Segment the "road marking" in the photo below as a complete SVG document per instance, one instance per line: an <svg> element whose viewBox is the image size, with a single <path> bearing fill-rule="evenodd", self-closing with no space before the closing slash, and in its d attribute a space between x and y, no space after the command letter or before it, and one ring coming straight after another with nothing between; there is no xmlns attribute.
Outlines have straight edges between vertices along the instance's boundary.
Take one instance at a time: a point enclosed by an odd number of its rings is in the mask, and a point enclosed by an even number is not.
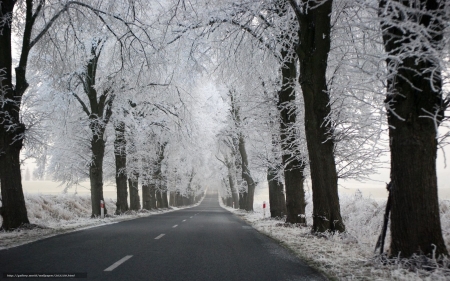
<svg viewBox="0 0 450 281"><path fill-rule="evenodd" d="M126 261L132 257L132 255L128 255L126 256L113 264L109 267L104 270L105 271L111 271L113 270Z"/></svg>
<svg viewBox="0 0 450 281"><path fill-rule="evenodd" d="M192 219L193 217L194 216L189 217Z"/></svg>
<svg viewBox="0 0 450 281"><path fill-rule="evenodd" d="M174 225L173 228L175 228L179 225Z"/></svg>
<svg viewBox="0 0 450 281"><path fill-rule="evenodd" d="M186 219L182 221L183 222L187 221L186 220Z"/></svg>
<svg viewBox="0 0 450 281"><path fill-rule="evenodd" d="M166 234L160 234L160 235L154 238L155 240L156 238L156 240L161 238Z"/></svg>

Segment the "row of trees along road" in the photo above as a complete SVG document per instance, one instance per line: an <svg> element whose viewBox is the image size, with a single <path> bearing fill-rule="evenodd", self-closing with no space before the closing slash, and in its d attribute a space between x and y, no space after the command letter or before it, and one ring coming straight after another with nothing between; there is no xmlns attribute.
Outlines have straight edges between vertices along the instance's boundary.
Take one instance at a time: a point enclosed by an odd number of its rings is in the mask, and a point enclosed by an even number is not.
<svg viewBox="0 0 450 281"><path fill-rule="evenodd" d="M270 66L261 58L269 54L274 56L280 70L276 79L273 72L255 73L253 63L245 70L252 74L240 79L236 78L239 82L249 84L249 79L260 80L262 87L254 86L250 91L276 91L278 98L278 126L279 141L272 137L272 144L280 146L281 155L286 193L287 222L304 222L304 199L291 192L291 173L299 170L293 181L297 192L303 189L298 184L304 180L306 165L311 175L313 203L313 232L344 231L345 227L340 213L337 187L338 177L363 177L368 171L364 167L378 164L367 158L379 156L384 147L370 151L370 145L381 142L387 126L391 159L391 181L389 185L388 211L391 219L391 255L408 257L415 253L424 254L448 254L443 241L439 218L436 172L436 153L439 142L443 145L446 135L438 135L448 105L443 86L446 81L443 69L448 63L445 47L448 41L447 25L449 10L447 1L288 1L247 2L233 3L228 10L222 8L214 17L204 21L203 25L217 32L223 26L221 44L228 41L236 53L238 48L252 48L252 59L260 60L262 68ZM301 116L303 133L285 130ZM292 205L298 206L299 220L292 219ZM225 178L222 183L234 194L231 182ZM307 154L292 143L305 145L306 140ZM350 155L343 144L352 149L354 156ZM227 65L233 68L243 67L240 60L238 65ZM270 179L280 175L272 170ZM379 116L387 114L387 124ZM228 140L227 145L233 153L232 142ZM228 169L232 162L222 160ZM270 199L282 205L284 200ZM363 122L364 117L374 123ZM276 211L284 208L275 206ZM430 220L430 225L422 223ZM223 57L222 65L227 64ZM276 188L271 179L272 188Z"/></svg>
<svg viewBox="0 0 450 281"><path fill-rule="evenodd" d="M164 164L167 170L176 168L162 162L166 159L163 147L175 132L184 130L184 118L188 118L184 111L183 91L176 85L166 82L175 76L173 70L169 79L161 67L163 58L162 52L151 51L160 41L149 37L150 22L143 23L140 18L153 17L148 8L149 3L70 1L63 2L57 1L2 1L1 45L2 55L1 68L5 70L2 76L2 145L1 170L2 204L1 213L3 220L2 228L9 230L28 222L20 176L20 152L25 139L29 146L27 153L37 158L40 169L52 173L56 179L73 185L88 177L91 184L92 217L100 215L100 202L103 198L104 172L109 173L113 165L103 166L108 147L107 136L112 134L111 119L115 125L117 138L113 150L117 156L118 205L117 213L127 211L127 194L122 175L126 175L129 180L131 210L140 208L137 186L139 175L145 174L144 186L154 187L146 196L153 194L160 199L158 206L167 206L167 187L161 169ZM182 175L177 185L170 188L184 196L193 196L198 200L201 191L197 180L194 185L192 175L188 183ZM12 82L12 33L21 36L22 42L19 64L16 70L16 84ZM26 78L27 69L31 71L34 84L32 90L23 98L29 85ZM25 124L21 122L21 118L29 120L29 137L25 138ZM155 99L154 95L172 93L166 100ZM141 135L135 135L140 129L148 139L144 142ZM135 95L142 91L150 92L146 97ZM151 66L155 75L147 75ZM26 114L20 115L23 109L29 110ZM188 173L183 169L178 169L179 173ZM143 155L142 150L148 151L147 155ZM172 103L174 95L178 101ZM181 140L172 140L175 144ZM149 206L145 200L143 205Z"/></svg>
<svg viewBox="0 0 450 281"><path fill-rule="evenodd" d="M163 3L148 1L22 1L10 1L1 2L0 59L2 99L0 117L0 170L3 228L9 230L28 222L20 175L20 153L25 141L27 155L35 157L41 170L52 174L55 179L71 184L89 178L91 183L92 216L99 216L104 178L115 178L118 192L117 213L141 207L138 189L142 183L142 207L147 208L186 205L198 200L204 182L221 185L220 192L226 204L249 211L253 210L253 198L257 182L268 181L272 216L286 216L286 222L306 225L304 180L309 177L311 181L313 208L312 232L345 232L345 226L340 211L338 192L338 178L366 179L381 164L380 155L389 148L391 174L387 212L391 220L390 255L408 257L414 254L449 254L442 239L437 192L436 155L438 146L444 144L448 135L440 134L449 100L445 92L448 38L449 3L445 1L367 0L306 0L222 1L213 4L207 1L167 1ZM194 95L195 83L202 75L214 82L227 110L222 119L205 118L201 101L204 97ZM12 34L20 35L22 41L19 61L13 76L11 50ZM214 146L208 138L200 136L199 132L216 136ZM130 197L130 207L127 200L127 180ZM219 129L208 129L216 121Z"/></svg>

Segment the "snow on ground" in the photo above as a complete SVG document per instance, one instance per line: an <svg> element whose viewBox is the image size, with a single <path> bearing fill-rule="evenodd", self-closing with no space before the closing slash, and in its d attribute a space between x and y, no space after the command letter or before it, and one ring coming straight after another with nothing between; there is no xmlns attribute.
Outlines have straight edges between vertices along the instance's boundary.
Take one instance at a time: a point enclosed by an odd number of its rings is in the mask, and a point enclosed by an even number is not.
<svg viewBox="0 0 450 281"><path fill-rule="evenodd" d="M149 210L130 211L125 214L117 216L113 215L116 208L115 202L111 199L106 199L105 205L108 211L108 216L102 219L98 218L94 219L90 218L91 212L91 202L89 194L84 196L64 194L53 195L43 194L27 194L26 192L25 198L29 221L33 225L28 227L23 227L11 232L0 231L0 250L14 247L52 236L69 232L116 223L122 221L163 213L170 212L181 208L172 207L168 209ZM2 219L0 215L0 224L2 223Z"/></svg>
<svg viewBox="0 0 450 281"><path fill-rule="evenodd" d="M257 230L277 240L284 246L290 249L307 262L333 279L344 280L450 280L449 260L446 260L447 270L440 266L434 270L410 270L404 261L391 261L389 265L384 265L374 253L375 244L381 231L386 200L376 200L363 197L359 191L352 196L340 194L341 211L346 227L346 234L327 234L320 237L311 234L312 214L312 199L307 197L307 217L308 227L286 227L283 220L270 219L270 210L268 205L266 209L266 216L263 215L262 202L256 202L254 212L247 212L222 206L238 215L248 222ZM447 248L450 249L450 200L442 200L440 204L443 233ZM388 231L384 249L388 248L390 241Z"/></svg>

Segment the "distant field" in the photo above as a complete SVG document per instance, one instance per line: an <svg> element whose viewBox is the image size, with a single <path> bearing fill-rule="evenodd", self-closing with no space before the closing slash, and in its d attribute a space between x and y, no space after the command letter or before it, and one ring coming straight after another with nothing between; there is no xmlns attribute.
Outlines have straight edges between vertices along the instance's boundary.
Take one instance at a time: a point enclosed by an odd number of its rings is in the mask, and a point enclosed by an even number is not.
<svg viewBox="0 0 450 281"><path fill-rule="evenodd" d="M388 195L386 190L383 184L360 183L356 182L347 182L339 186L339 193L347 195L354 195L358 189L362 192L363 196L378 200L386 200ZM42 193L43 194L61 194L66 186L60 186L60 183L49 181L23 181L24 192L32 194ZM67 190L67 193L72 194L76 193L79 194L90 194L90 187L89 182L84 182L77 186L73 186ZM267 188L261 187L255 191L255 201L267 201L269 200ZM104 197L116 200L117 197L115 184L114 186L109 184L104 186ZM439 191L439 199L450 200L450 188L441 188ZM310 192L310 185L306 184L305 187L307 194Z"/></svg>
<svg viewBox="0 0 450 281"><path fill-rule="evenodd" d="M65 185L60 186L62 185L58 182L48 181L22 181L24 192L32 194L39 194L37 193L46 194L62 194L65 188ZM70 187L67 191L68 194L75 194L73 193L82 194L90 194L90 186L89 182L84 182L79 185ZM104 184L104 198L110 198L116 200L117 197L115 185L110 185Z"/></svg>

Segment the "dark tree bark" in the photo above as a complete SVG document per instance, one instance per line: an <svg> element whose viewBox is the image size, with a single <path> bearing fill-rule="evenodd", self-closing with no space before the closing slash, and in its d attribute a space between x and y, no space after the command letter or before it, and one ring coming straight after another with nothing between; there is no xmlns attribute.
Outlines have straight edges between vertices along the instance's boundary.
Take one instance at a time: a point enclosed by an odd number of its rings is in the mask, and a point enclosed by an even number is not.
<svg viewBox="0 0 450 281"><path fill-rule="evenodd" d="M256 185L251 175L250 170L248 167L248 158L245 145L245 140L244 138L241 134L239 137L239 151L241 156L242 164L242 178L246 181L247 185L247 190L245 206L245 210L248 211L253 211L254 195Z"/></svg>
<svg viewBox="0 0 450 281"><path fill-rule="evenodd" d="M175 206L175 192L171 191L169 194L169 206Z"/></svg>
<svg viewBox="0 0 450 281"><path fill-rule="evenodd" d="M156 208L162 208L163 202L162 194L161 191L157 190L156 193Z"/></svg>
<svg viewBox="0 0 450 281"><path fill-rule="evenodd" d="M19 112L23 94L28 86L26 79L26 67L30 45L31 32L34 22L32 15L32 1L27 1L26 19L26 24L23 37L22 53L19 65L16 69L16 85L14 86L12 80L11 28L11 23L13 16L13 11L16 1L2 1L0 6L2 19L0 23L0 68L2 71L0 74L0 85L3 97L0 108L0 178L2 207L0 209L0 214L3 218L2 229L11 230L29 222L26 209L21 180L20 165L20 154L23 144L23 139L25 131L25 125L20 122Z"/></svg>
<svg viewBox="0 0 450 281"><path fill-rule="evenodd" d="M156 207L159 208L163 208L164 203L163 201L162 192L165 191L164 179L161 168L162 168L162 163L164 159L164 153L167 142L163 143L159 143L159 148L157 154L157 158L154 164L154 167L153 180L155 184L156 188L155 193L156 191Z"/></svg>
<svg viewBox="0 0 450 281"><path fill-rule="evenodd" d="M184 196L181 196L182 200L182 206L188 206L189 205L189 201L188 197Z"/></svg>
<svg viewBox="0 0 450 281"><path fill-rule="evenodd" d="M229 169L229 174L228 176L230 185L231 195L232 195L231 198L233 204L231 206L237 209L240 208L240 204L239 195L238 191L232 176L230 173L231 172Z"/></svg>
<svg viewBox="0 0 450 281"><path fill-rule="evenodd" d="M226 206L231 207L233 207L233 201L232 196L231 198L230 196L226 198Z"/></svg>
<svg viewBox="0 0 450 281"><path fill-rule="evenodd" d="M103 139L103 134L95 134L91 142L91 150L93 155L89 169L90 182L91 186L91 195L92 213L92 217L100 216L101 213L100 208L101 199L105 202L103 196L103 162L105 146L105 142ZM105 203L104 213L106 216L107 212L106 205Z"/></svg>
<svg viewBox="0 0 450 281"><path fill-rule="evenodd" d="M115 125L115 132L116 138L114 142L114 147L116 170L116 175L115 173L117 190L116 215L121 214L129 210L128 203L127 178L126 167L126 147L125 130L125 126L124 122L120 122Z"/></svg>
<svg viewBox="0 0 450 281"><path fill-rule="evenodd" d="M282 87L278 93L278 109L280 116L280 135L282 151L282 162L284 166L284 172L286 195L286 223L299 223L306 224L305 210L306 206L304 187L304 175L305 163L299 160L300 155L293 151L298 136L293 127L296 123L297 109L295 105L295 79L297 79L297 73L295 60L286 47L280 54L285 61L281 69L282 81Z"/></svg>
<svg viewBox="0 0 450 281"><path fill-rule="evenodd" d="M340 210L337 181L338 181L334 155L334 145L331 122L326 122L330 112L330 99L327 87L326 75L328 55L330 50L330 33L331 27L330 20L332 9L332 0L329 0L314 6L307 0L301 0L301 7L297 5L295 0L289 0L295 11L299 26L299 43L296 50L300 63L300 69L299 82L301 86L304 100L305 118L305 131L310 164L313 198L313 232L338 231L342 233L345 229ZM286 189L288 180L286 178Z"/></svg>
<svg viewBox="0 0 450 281"><path fill-rule="evenodd" d="M139 193L138 180L139 174L135 173L134 173L132 177L128 179L129 188L130 200L130 210L139 211L137 210L141 209L140 202Z"/></svg>
<svg viewBox="0 0 450 281"><path fill-rule="evenodd" d="M174 206L180 207L178 206L183 206L183 198L181 194L177 191L176 193L175 202L176 205Z"/></svg>
<svg viewBox="0 0 450 281"><path fill-rule="evenodd" d="M286 214L286 204L284 192L284 187L282 183L278 180L277 175L277 170L269 167L267 173L267 177L269 188L269 203L270 207L271 217L276 218L276 217L281 218Z"/></svg>
<svg viewBox="0 0 450 281"><path fill-rule="evenodd" d="M91 57L86 66L86 72L78 76L84 91L89 101L89 108L84 102L75 92L71 92L80 104L83 110L89 118L89 127L92 133L91 146L92 157L89 169L89 173L91 189L92 217L100 216L101 212L100 207L100 200L104 200L103 195L103 161L105 150L105 145L104 134L108 123L112 114L112 104L115 96L108 90L104 91L99 95L96 89L96 78L98 63L102 49L101 40L91 45ZM107 214L106 204L105 206L105 214Z"/></svg>
<svg viewBox="0 0 450 281"><path fill-rule="evenodd" d="M149 183L151 184L144 184L142 185L143 209L149 210L158 208L157 207L156 204L156 196L155 187L153 183Z"/></svg>
<svg viewBox="0 0 450 281"><path fill-rule="evenodd" d="M162 204L161 208L168 208L169 206L168 200L167 187L165 190L161 192L162 202Z"/></svg>
<svg viewBox="0 0 450 281"><path fill-rule="evenodd" d="M390 255L395 256L409 257L414 254L420 254L431 255L435 249L436 256L448 254L442 235L439 210L436 169L437 145L435 121L438 126L445 111L442 96L442 80L439 59L429 55L422 55L429 51L430 46L439 51L442 47L443 31L449 20L444 21L442 17L444 13L444 2L435 0L410 1L395 1L399 5L408 5L408 9L398 13L392 6L386 7L386 1L380 1L380 16L384 43L386 52L391 56L397 56L395 61L388 59L387 63L390 74L388 81L387 96L385 102L388 109L388 116L391 157L391 185L390 189L391 203L391 236ZM420 47L415 53L410 52L410 48L403 48L418 36L401 26L419 25L426 29L430 32L429 45ZM437 113L436 119L424 118L428 113Z"/></svg>
<svg viewBox="0 0 450 281"><path fill-rule="evenodd" d="M155 183L151 183L147 186L149 186L149 193L151 197L150 202L150 206L152 209L156 209L157 207L157 199L156 194L157 188Z"/></svg>
<svg viewBox="0 0 450 281"><path fill-rule="evenodd" d="M247 192L240 192L239 195L239 209L246 210L247 208Z"/></svg>

